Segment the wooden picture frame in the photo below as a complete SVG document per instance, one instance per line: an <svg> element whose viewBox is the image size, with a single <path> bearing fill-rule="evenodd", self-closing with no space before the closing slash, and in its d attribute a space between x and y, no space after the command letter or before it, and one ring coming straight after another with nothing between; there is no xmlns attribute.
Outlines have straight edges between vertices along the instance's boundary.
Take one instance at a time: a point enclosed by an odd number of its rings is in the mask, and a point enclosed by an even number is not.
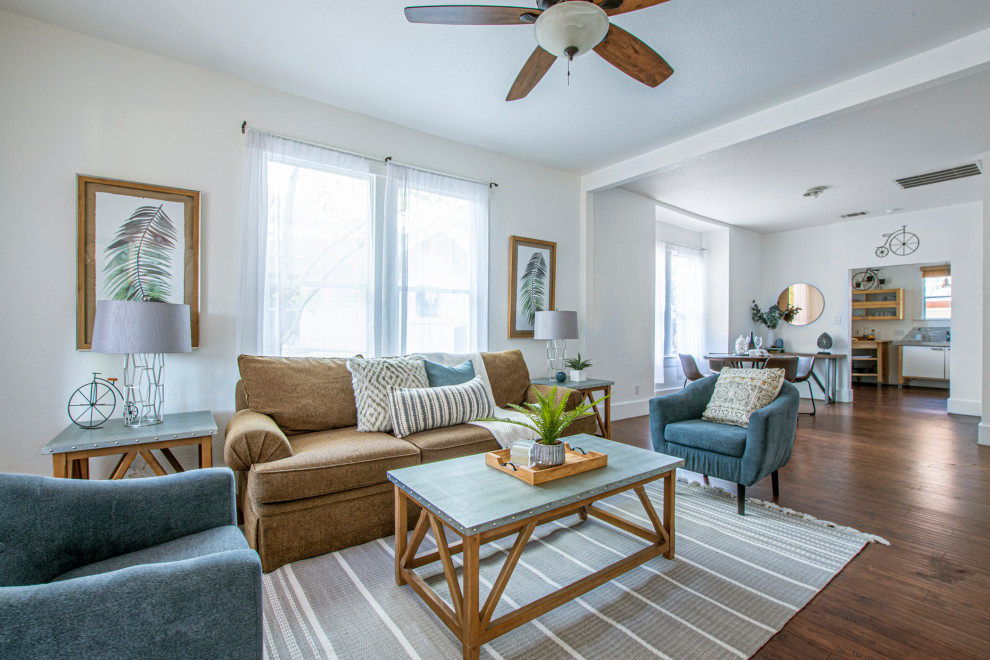
<svg viewBox="0 0 990 660"><path fill-rule="evenodd" d="M532 338L534 334L533 314L537 311L549 311L555 309L556 243L547 241L516 236L510 236L510 249L508 331L509 338Z"/></svg>
<svg viewBox="0 0 990 660"><path fill-rule="evenodd" d="M77 319L77 350L90 350L97 299L152 300L189 305L192 347L199 347L199 272L200 192L196 191L81 175L77 175L78 188ZM138 254L148 257L143 262L131 256ZM150 259L155 268L146 268Z"/></svg>

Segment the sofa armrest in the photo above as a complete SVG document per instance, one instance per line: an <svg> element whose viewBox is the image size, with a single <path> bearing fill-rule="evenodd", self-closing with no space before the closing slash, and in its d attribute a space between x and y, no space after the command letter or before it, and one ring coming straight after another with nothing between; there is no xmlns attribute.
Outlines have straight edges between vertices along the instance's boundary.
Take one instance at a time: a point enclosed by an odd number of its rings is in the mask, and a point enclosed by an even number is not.
<svg viewBox="0 0 990 660"><path fill-rule="evenodd" d="M784 466L789 460L795 437L800 399L796 386L785 381L776 399L768 405L753 412L749 419L746 446L742 459L741 472L742 483L747 486L755 483L772 472Z"/></svg>
<svg viewBox="0 0 990 660"><path fill-rule="evenodd" d="M584 396L580 391L562 387L557 387L557 394L554 402L559 402L563 397L567 396L567 404L564 410L572 410L578 407L584 401ZM523 403L537 403L537 392L545 396L549 395L553 391L553 386L533 384L527 391L526 396Z"/></svg>
<svg viewBox="0 0 990 660"><path fill-rule="evenodd" d="M5 659L56 658L77 659L102 657L125 658L183 657L200 658L263 658L261 567L256 551L245 549L218 553L181 561L141 565L106 573L51 583L0 589L0 648Z"/></svg>
<svg viewBox="0 0 990 660"><path fill-rule="evenodd" d="M666 426L673 423L701 418L713 393L718 376L710 376L691 383L679 392L657 397L650 400L650 422L652 441L655 451L663 453L665 449L665 442L664 435Z"/></svg>
<svg viewBox="0 0 990 660"><path fill-rule="evenodd" d="M292 456L293 452L286 436L270 416L247 409L235 413L227 425L225 433L224 461L232 470L247 471L254 464L274 461Z"/></svg>

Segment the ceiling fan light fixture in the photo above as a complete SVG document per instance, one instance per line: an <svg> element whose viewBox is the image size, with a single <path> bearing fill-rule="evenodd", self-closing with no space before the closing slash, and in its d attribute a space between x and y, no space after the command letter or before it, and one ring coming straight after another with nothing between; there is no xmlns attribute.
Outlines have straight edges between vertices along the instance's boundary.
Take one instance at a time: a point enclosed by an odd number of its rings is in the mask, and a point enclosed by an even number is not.
<svg viewBox="0 0 990 660"><path fill-rule="evenodd" d="M588 52L604 40L609 31L609 19L604 10L592 2L568 0L554 5L541 14L535 24L536 39L541 48L557 57L566 57L570 59Z"/></svg>

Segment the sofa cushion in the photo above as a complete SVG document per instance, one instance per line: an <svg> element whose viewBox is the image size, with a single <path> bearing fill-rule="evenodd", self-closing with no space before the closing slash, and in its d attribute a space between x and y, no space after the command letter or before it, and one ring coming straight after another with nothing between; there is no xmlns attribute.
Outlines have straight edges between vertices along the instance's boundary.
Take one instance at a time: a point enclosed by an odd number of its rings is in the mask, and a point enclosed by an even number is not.
<svg viewBox="0 0 990 660"><path fill-rule="evenodd" d="M387 482L386 471L420 464L420 453L414 445L388 434L361 432L352 427L297 435L289 438L294 455L277 461L253 464L248 482L249 495L254 502L280 502L317 496Z"/></svg>
<svg viewBox="0 0 990 660"><path fill-rule="evenodd" d="M495 412L483 383L479 376L465 383L440 387L418 388L402 388L388 385L388 400L394 435L399 438L421 431L461 424L480 418L491 417Z"/></svg>
<svg viewBox="0 0 990 660"><path fill-rule="evenodd" d="M785 371L781 369L738 369L724 368L720 373L712 395L702 416L705 421L748 427L750 416L754 411L770 404L776 398L784 381Z"/></svg>
<svg viewBox="0 0 990 660"><path fill-rule="evenodd" d="M357 407L357 430L363 432L387 432L393 430L387 395L389 386L408 388L425 388L429 386L423 359L419 357L397 357L393 358L348 359L346 363L351 375L355 400Z"/></svg>
<svg viewBox="0 0 990 660"><path fill-rule="evenodd" d="M210 529L166 542L158 545L82 566L57 576L50 582L54 582L106 573L134 566L186 560L226 551L248 549L248 544L243 533L233 524Z"/></svg>
<svg viewBox="0 0 990 660"><path fill-rule="evenodd" d="M521 350L513 350L491 353L481 353L487 371L496 407L505 408L510 404L521 405L531 385L529 371Z"/></svg>
<svg viewBox="0 0 990 660"><path fill-rule="evenodd" d="M692 448L739 458L744 454L748 431L740 427L695 419L665 425L664 437L665 441Z"/></svg>
<svg viewBox="0 0 990 660"><path fill-rule="evenodd" d="M412 434L403 439L419 449L422 463L426 463L501 449L500 445L486 428L472 424L462 424L460 425L434 429Z"/></svg>
<svg viewBox="0 0 990 660"><path fill-rule="evenodd" d="M286 434L349 427L357 424L357 414L351 376L346 366L346 360L339 358L291 358L242 355L237 358L247 404L252 410L269 415Z"/></svg>
<svg viewBox="0 0 990 660"><path fill-rule="evenodd" d="M425 360L424 363L430 387L437 387L455 385L465 383L473 379L476 375L472 362L467 360L456 366L451 367L438 364L429 360Z"/></svg>

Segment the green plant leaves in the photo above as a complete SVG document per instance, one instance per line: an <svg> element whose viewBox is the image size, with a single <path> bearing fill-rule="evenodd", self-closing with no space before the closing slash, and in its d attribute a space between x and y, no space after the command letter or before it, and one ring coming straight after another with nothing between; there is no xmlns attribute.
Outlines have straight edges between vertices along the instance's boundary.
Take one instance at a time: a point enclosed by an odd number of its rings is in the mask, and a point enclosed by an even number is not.
<svg viewBox="0 0 990 660"><path fill-rule="evenodd" d="M543 311L543 300L545 296L546 283L548 272L547 264L542 252L534 252L527 263L521 280L522 288L520 295L522 310L526 316L529 325L535 325L535 311Z"/></svg>
<svg viewBox="0 0 990 660"><path fill-rule="evenodd" d="M109 259L104 268L106 290L111 300L129 300L165 302L171 294L170 271L172 256L176 246L177 234L174 224L161 206L139 206L117 232L115 240L103 250Z"/></svg>
<svg viewBox="0 0 990 660"><path fill-rule="evenodd" d="M565 360L566 365L570 368L574 370L582 370L592 366L591 360L582 360L580 353L578 353L576 358L572 358Z"/></svg>
<svg viewBox="0 0 990 660"><path fill-rule="evenodd" d="M510 408L522 413L529 418L528 422L499 418L484 418L479 421L497 421L510 423L530 428L540 435L539 443L551 445L557 444L564 430L577 419L588 414L592 407L600 403L609 397L611 393L591 403L582 403L572 410L566 411L568 397L562 397L557 402L557 387L555 386L544 396L538 388L536 392L537 402L524 404L526 407L513 404L508 404Z"/></svg>

